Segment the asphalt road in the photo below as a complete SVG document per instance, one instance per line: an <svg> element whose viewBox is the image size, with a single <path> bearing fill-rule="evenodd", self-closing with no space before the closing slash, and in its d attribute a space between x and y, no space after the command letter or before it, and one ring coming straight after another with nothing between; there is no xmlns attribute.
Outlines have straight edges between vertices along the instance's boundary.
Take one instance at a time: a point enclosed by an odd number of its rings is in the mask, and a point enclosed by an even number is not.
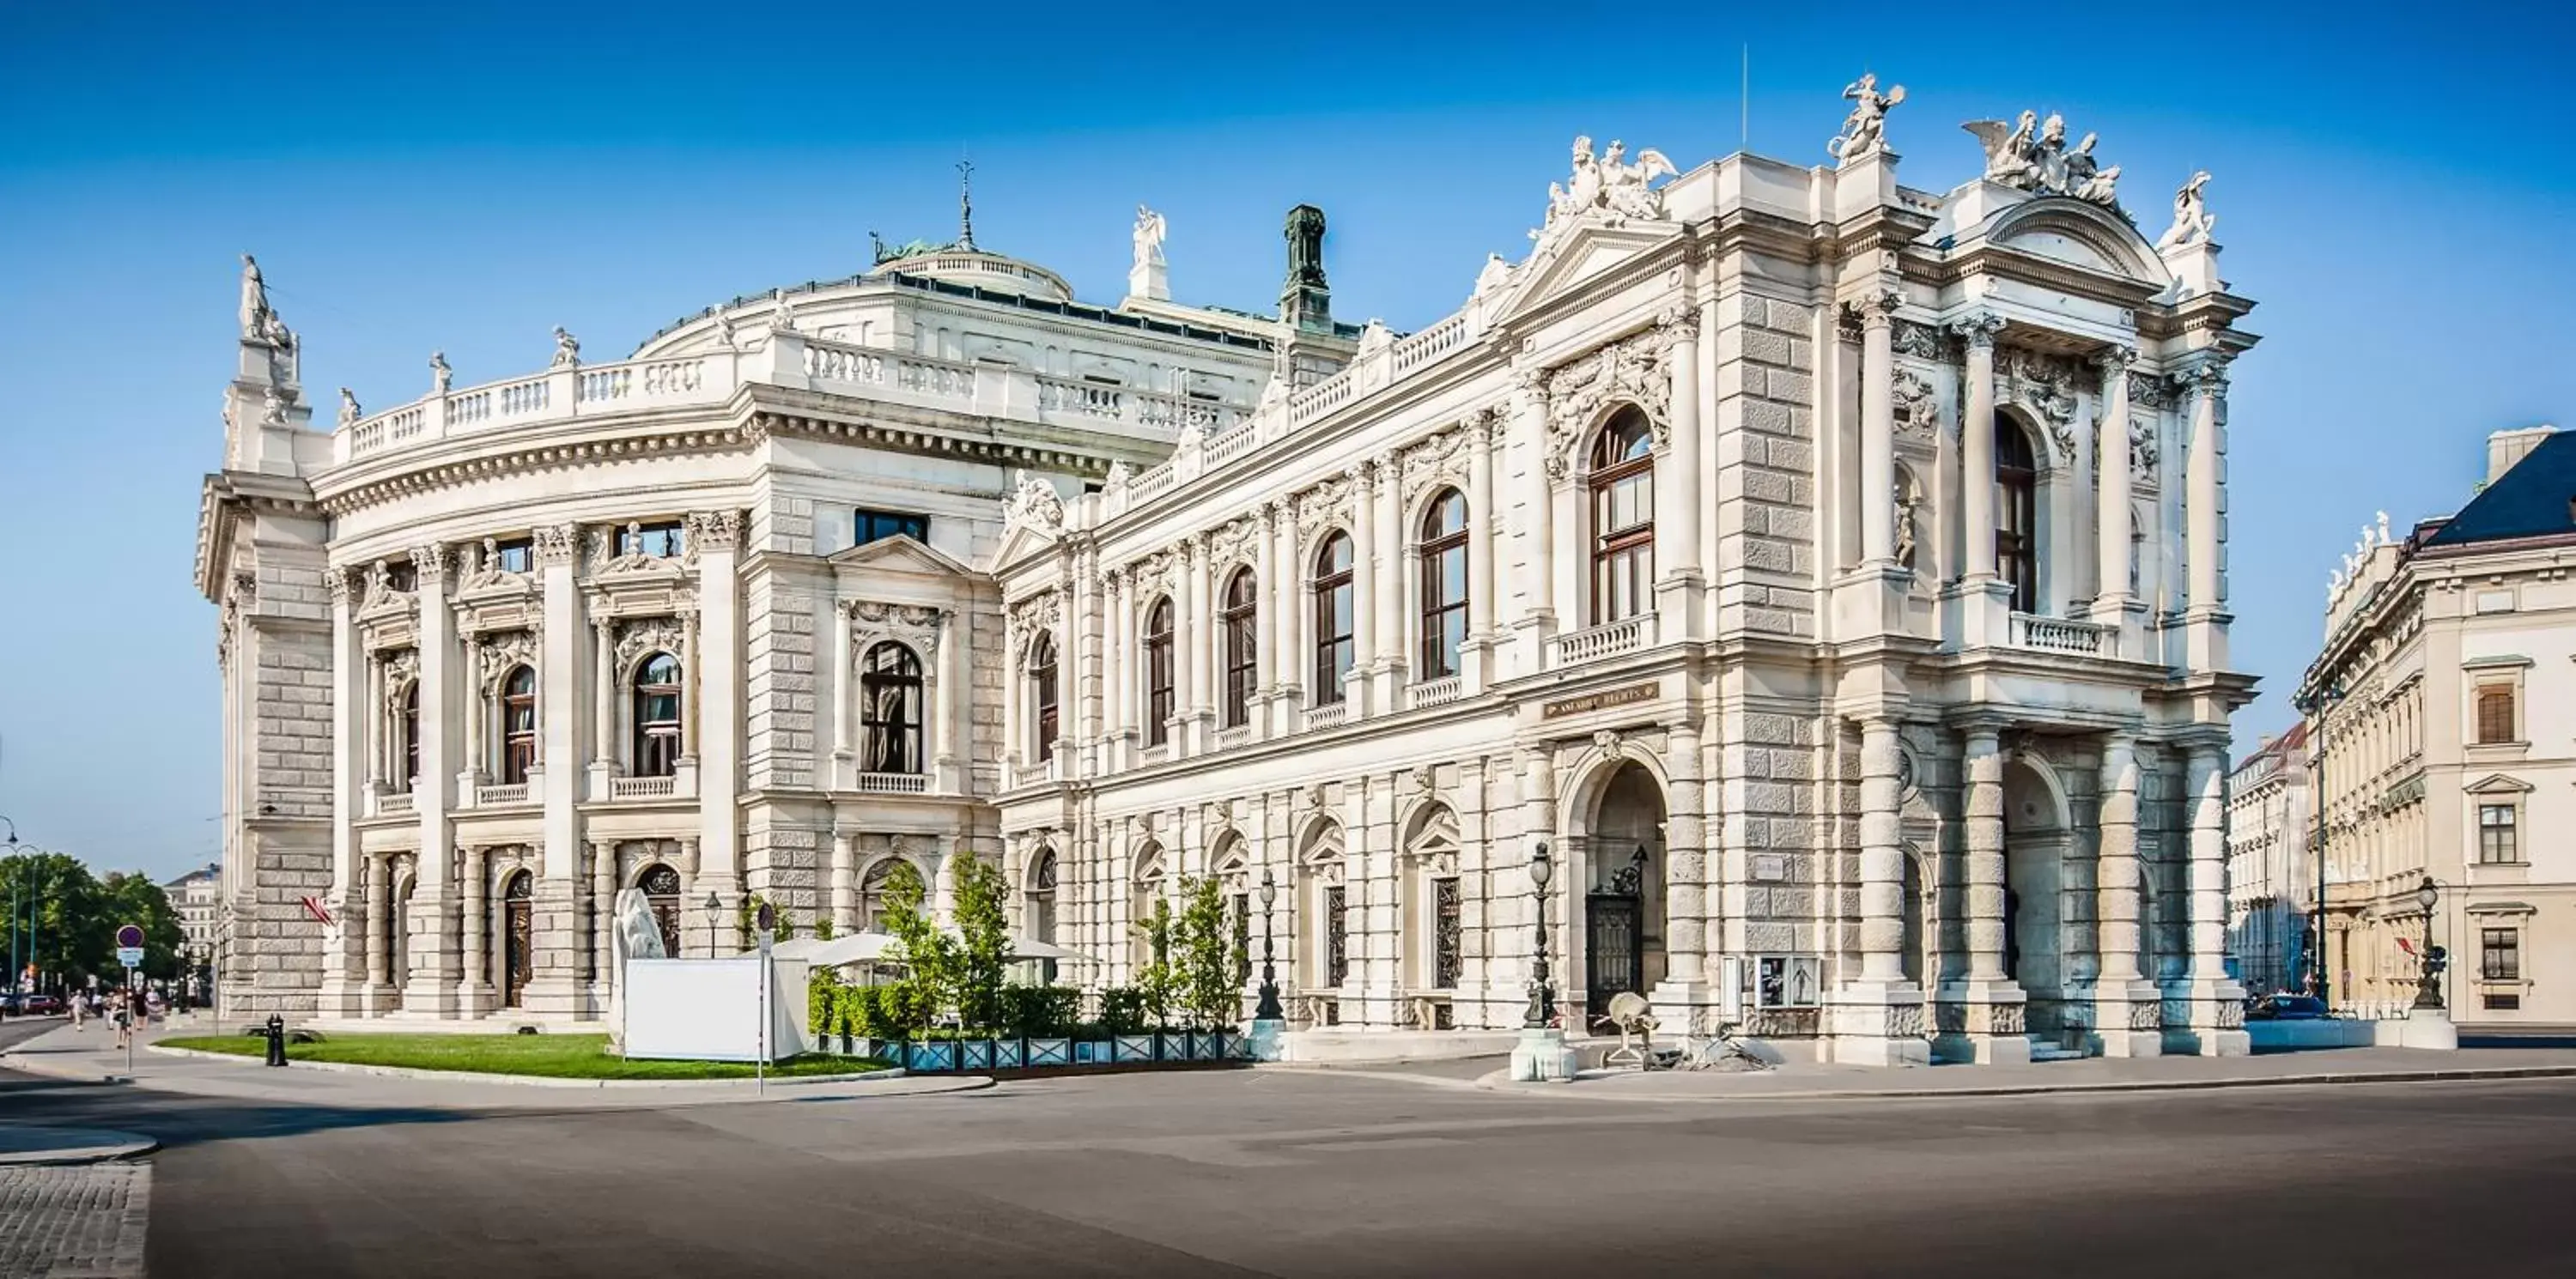
<svg viewBox="0 0 2576 1279"><path fill-rule="evenodd" d="M1351 1074L1241 1073L1056 1079L946 1097L482 1116L439 1112L353 1112L0 1079L0 1120L115 1126L159 1136L147 1256L153 1276L545 1276L912 1274L988 1276L1258 1274L1291 1275L2298 1275L2563 1276L2576 1272L2576 1081L2366 1086L1919 1102L1660 1104L1515 1097Z"/></svg>

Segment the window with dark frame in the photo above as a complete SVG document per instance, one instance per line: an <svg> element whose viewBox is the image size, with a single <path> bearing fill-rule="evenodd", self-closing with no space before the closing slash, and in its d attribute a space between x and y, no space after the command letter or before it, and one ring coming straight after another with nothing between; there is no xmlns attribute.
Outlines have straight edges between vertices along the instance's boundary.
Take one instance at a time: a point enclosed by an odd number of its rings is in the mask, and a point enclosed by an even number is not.
<svg viewBox="0 0 2576 1279"><path fill-rule="evenodd" d="M886 640L871 647L862 660L860 683L864 753L860 766L865 773L918 774L924 771L922 744L924 671L918 657L904 644Z"/></svg>
<svg viewBox="0 0 2576 1279"><path fill-rule="evenodd" d="M633 757L636 777L667 777L676 775L681 746L682 666L670 653L656 652L638 666L633 693Z"/></svg>
<svg viewBox="0 0 2576 1279"><path fill-rule="evenodd" d="M406 789L415 784L419 775L420 727L420 689L418 680L414 680L406 687L401 705L398 727L400 750L404 765L403 775Z"/></svg>
<svg viewBox="0 0 2576 1279"><path fill-rule="evenodd" d="M2481 929L2481 978L2496 981L2520 980L2519 946L2519 929L2514 927L2487 927Z"/></svg>
<svg viewBox="0 0 2576 1279"><path fill-rule="evenodd" d="M1145 628L1144 654L1147 680L1146 746L1159 746L1167 743L1175 704L1174 637L1174 609L1168 597L1161 597L1149 607Z"/></svg>
<svg viewBox="0 0 2576 1279"><path fill-rule="evenodd" d="M1343 986L1349 975L1345 908L1346 904L1345 888L1340 885L1327 885L1323 891L1323 917L1325 964L1325 986L1336 987Z"/></svg>
<svg viewBox="0 0 2576 1279"><path fill-rule="evenodd" d="M1622 410L1596 436L1587 484L1592 512L1592 624L1601 625L1637 616L1652 609L1654 510L1653 500L1654 460L1651 425L1643 411L1632 407Z"/></svg>
<svg viewBox="0 0 2576 1279"><path fill-rule="evenodd" d="M620 530L618 536L618 554L622 556L639 556L658 559L675 559L681 557L685 549L684 525L681 521L674 520L634 524Z"/></svg>
<svg viewBox="0 0 2576 1279"><path fill-rule="evenodd" d="M1039 762L1051 762L1060 726L1059 717L1056 646L1050 633L1040 632L1032 642L1029 651L1029 674L1036 725L1035 759Z"/></svg>
<svg viewBox="0 0 2576 1279"><path fill-rule="evenodd" d="M1345 699L1344 678L1352 669L1355 661L1354 571L1354 545L1347 535L1338 531L1329 534L1317 552L1312 588L1314 623L1314 688L1309 704L1317 706L1338 705Z"/></svg>
<svg viewBox="0 0 2576 1279"><path fill-rule="evenodd" d="M512 668L504 677L501 697L502 753L500 770L501 784L511 785L525 784L537 757L536 675L532 668L521 665Z"/></svg>
<svg viewBox="0 0 2576 1279"><path fill-rule="evenodd" d="M518 538L498 541L493 544L491 552L492 562L485 567L490 570L518 574L530 573L533 568L533 539Z"/></svg>
<svg viewBox="0 0 2576 1279"><path fill-rule="evenodd" d="M1424 516L1420 542L1421 650L1420 678L1427 680L1445 678L1459 673L1459 651L1467 636L1468 510L1464 496L1452 488L1436 497Z"/></svg>
<svg viewBox="0 0 2576 1279"><path fill-rule="evenodd" d="M415 564L407 559L389 562L386 566L386 586L390 591L403 592L417 591L418 573Z"/></svg>
<svg viewBox="0 0 2576 1279"><path fill-rule="evenodd" d="M854 515L854 546L861 546L899 535L908 536L926 545L929 520L926 516L858 508Z"/></svg>
<svg viewBox="0 0 2576 1279"><path fill-rule="evenodd" d="M2477 744L2509 744L2517 741L2517 699L2515 687L2509 683L2488 683L2478 687L2476 698Z"/></svg>
<svg viewBox="0 0 2576 1279"><path fill-rule="evenodd" d="M1251 568L1239 568L1229 577L1224 593L1220 616L1225 667L1221 726L1229 728L1247 725L1255 684L1258 649L1257 620L1257 583Z"/></svg>
<svg viewBox="0 0 2576 1279"><path fill-rule="evenodd" d="M2479 842L2479 860L2481 864L2506 864L2519 862L2516 806L2510 804L2481 804L2478 808Z"/></svg>
<svg viewBox="0 0 2576 1279"><path fill-rule="evenodd" d="M1995 553L1997 569L2011 587L2011 609L2025 613L2037 613L2036 578L2036 460L2028 435L2000 413L1994 418L1995 486Z"/></svg>

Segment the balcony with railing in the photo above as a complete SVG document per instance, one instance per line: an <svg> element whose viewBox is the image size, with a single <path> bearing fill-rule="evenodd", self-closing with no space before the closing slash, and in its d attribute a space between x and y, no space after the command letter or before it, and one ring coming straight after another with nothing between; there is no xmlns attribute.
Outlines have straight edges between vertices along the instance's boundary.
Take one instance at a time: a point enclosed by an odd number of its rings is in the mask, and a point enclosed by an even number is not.
<svg viewBox="0 0 2576 1279"><path fill-rule="evenodd" d="M2040 651L2103 657L2117 657L2119 631L2116 626L2016 612L2010 615L2009 641L2012 647Z"/></svg>
<svg viewBox="0 0 2576 1279"><path fill-rule="evenodd" d="M911 773L860 773L856 775L854 789L863 794L927 794L929 778L924 774Z"/></svg>
<svg viewBox="0 0 2576 1279"><path fill-rule="evenodd" d="M1558 635L1553 639L1553 665L1567 665L1632 652L1652 645L1655 641L1656 614L1646 613L1581 630Z"/></svg>
<svg viewBox="0 0 2576 1279"><path fill-rule="evenodd" d="M531 802L531 786L525 782L512 784L480 784L474 788L474 808L485 808L527 804Z"/></svg>
<svg viewBox="0 0 2576 1279"><path fill-rule="evenodd" d="M373 815L379 818L411 815L415 810L415 798L412 791L407 788L396 790L392 789L378 790L373 797Z"/></svg>
<svg viewBox="0 0 2576 1279"><path fill-rule="evenodd" d="M1304 726L1311 730L1336 727L1344 723L1348 717L1349 705L1347 701L1343 701L1308 707L1304 714Z"/></svg>
<svg viewBox="0 0 2576 1279"><path fill-rule="evenodd" d="M1056 780L1057 775L1055 761L1051 759L1017 766L1012 774L1014 785L1023 787L1046 784Z"/></svg>
<svg viewBox="0 0 2576 1279"><path fill-rule="evenodd" d="M673 776L614 777L610 782L610 796L612 800L644 800L673 798L677 792L677 778Z"/></svg>
<svg viewBox="0 0 2576 1279"><path fill-rule="evenodd" d="M1413 708L1433 707L1455 701L1462 695L1463 685L1461 677L1455 674L1411 685L1408 690L1408 705Z"/></svg>
<svg viewBox="0 0 2576 1279"><path fill-rule="evenodd" d="M1220 729L1216 735L1215 742L1217 749L1222 750L1234 749L1248 744L1251 740L1251 729L1249 725L1239 725L1232 727Z"/></svg>

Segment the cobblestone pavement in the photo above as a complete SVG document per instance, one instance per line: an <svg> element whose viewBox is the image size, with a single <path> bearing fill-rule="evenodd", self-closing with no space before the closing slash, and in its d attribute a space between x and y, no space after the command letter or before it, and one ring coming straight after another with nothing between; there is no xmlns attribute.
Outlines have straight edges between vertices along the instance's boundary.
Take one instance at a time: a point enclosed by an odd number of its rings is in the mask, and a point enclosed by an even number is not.
<svg viewBox="0 0 2576 1279"><path fill-rule="evenodd" d="M106 1163L71 1167L25 1167L0 1169L0 1279L139 1279L143 1274L151 1170L148 1164Z"/></svg>

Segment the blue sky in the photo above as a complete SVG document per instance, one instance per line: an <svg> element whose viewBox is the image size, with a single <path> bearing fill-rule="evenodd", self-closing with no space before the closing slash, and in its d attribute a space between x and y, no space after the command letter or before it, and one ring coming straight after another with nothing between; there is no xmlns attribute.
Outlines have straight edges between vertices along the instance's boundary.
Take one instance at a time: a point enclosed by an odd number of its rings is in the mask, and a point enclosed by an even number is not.
<svg viewBox="0 0 2576 1279"><path fill-rule="evenodd" d="M2245 736L2285 724L2284 696L2315 643L2326 575L2375 509L2403 521L2456 508L2478 475L2486 431L2576 417L2576 352L2568 341L2576 155L2559 109L2570 20L2531 6L2004 6L1941 29L1917 5L1793 15L1695 4L1386 6L1343 28L1319 5L916 8L446 5L408 16L374 5L0 5L0 666L0 807L25 839L109 865L173 873L216 854L218 708L212 614L189 580L199 479L220 457L219 396L232 360L236 254L259 253L278 309L306 340L305 378L324 415L337 384L382 407L425 391L427 353L443 347L464 384L543 366L558 323L604 358L715 299L862 268L872 228L895 240L954 232L956 158L973 156L979 242L1054 267L1099 302L1121 293L1134 204L1167 214L1173 287L1184 300L1267 308L1281 277L1280 214L1298 200L1326 208L1336 313L1418 328L1457 306L1487 251L1519 255L1574 132L1661 148L1685 169L1738 148L1740 50L1751 45L1753 150L1813 164L1841 119L1840 87L1866 66L1910 88L1888 127L1908 184L1944 190L1973 173L1978 151L1957 122L2041 108L2094 132L2151 235L2177 182L2206 167L2229 279L2261 304L2247 324L2267 341L2238 367L2232 398L2232 561L2238 661L2273 692L2238 719Z"/></svg>

